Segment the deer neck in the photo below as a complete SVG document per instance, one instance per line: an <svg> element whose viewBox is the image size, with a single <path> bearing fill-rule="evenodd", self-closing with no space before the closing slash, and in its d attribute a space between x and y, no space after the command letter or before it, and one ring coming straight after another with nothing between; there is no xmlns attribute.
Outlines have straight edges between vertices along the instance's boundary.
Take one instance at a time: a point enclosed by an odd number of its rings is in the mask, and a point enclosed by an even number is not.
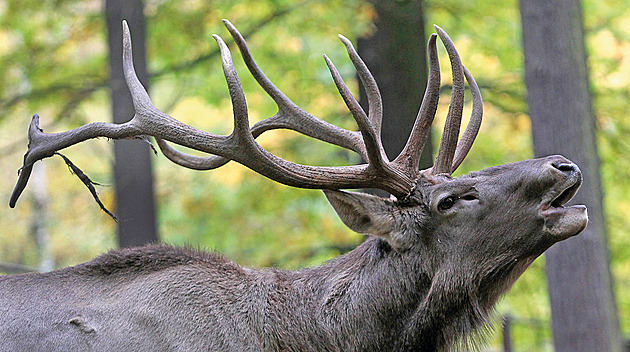
<svg viewBox="0 0 630 352"><path fill-rule="evenodd" d="M316 268L303 272L311 283L319 291L315 294L320 315L329 329L345 336L357 335L356 342L366 346L398 347L392 350L442 350L455 343L473 343L484 335L475 333L482 330L488 324L491 307L499 296L492 293L490 297L480 285L484 280L478 277L472 278L464 276L461 270L454 270L454 266L437 263L429 258L420 258L416 261L410 261L391 249L385 242L377 238L370 238L353 251ZM365 350L378 349L371 347Z"/></svg>
<svg viewBox="0 0 630 352"><path fill-rule="evenodd" d="M339 345L345 345L348 350L378 350L395 345L417 308L425 300L431 284L429 263L421 260L411 263L396 252L383 240L376 238L370 238L351 252L336 258L319 267L303 271L303 279L313 288L318 319L327 330L332 332L332 337L338 339ZM425 344L430 350L434 345Z"/></svg>
<svg viewBox="0 0 630 352"><path fill-rule="evenodd" d="M494 262L481 269L481 265L461 258L461 262L444 261L444 265L440 266L432 277L431 285L423 300L409 319L406 330L402 335L407 337L407 344L413 346L426 334L436 336L436 350L440 351L450 346L457 344L461 346L463 350L474 350L488 338L492 329L490 323L494 312L493 308L498 300L511 286L522 273L534 260L535 256L516 261L507 257L495 258Z"/></svg>

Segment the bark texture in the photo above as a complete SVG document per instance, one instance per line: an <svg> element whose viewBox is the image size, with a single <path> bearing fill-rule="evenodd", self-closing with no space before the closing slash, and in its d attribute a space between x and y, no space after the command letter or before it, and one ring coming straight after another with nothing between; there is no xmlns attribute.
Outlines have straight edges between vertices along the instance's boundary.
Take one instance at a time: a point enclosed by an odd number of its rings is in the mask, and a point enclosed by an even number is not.
<svg viewBox="0 0 630 352"><path fill-rule="evenodd" d="M532 131L535 156L562 154L578 164L584 174L584 184L572 203L587 204L589 215L589 225L582 234L554 246L546 252L546 269L551 306L554 343L556 351L619 351L621 342L616 308L613 293L602 206L602 193L595 133L596 127L588 78L581 9L579 0L520 0L520 10L522 19L525 74L529 112L532 122Z"/></svg>
<svg viewBox="0 0 630 352"><path fill-rule="evenodd" d="M382 143L390 160L396 157L404 147L418 112L426 86L427 78L427 65L425 25L422 1L369 0L378 16L375 20L375 31L369 35L358 40L358 52L370 69L378 84L382 95L384 112L382 130ZM432 166L432 150L429 136L420 160L420 167L423 169ZM365 91L361 88L360 102L367 112Z"/></svg>
<svg viewBox="0 0 630 352"><path fill-rule="evenodd" d="M152 169L151 164L151 151L146 142L138 140L114 140L114 169L116 200L116 213L119 219L118 234L118 242L120 247L127 247L156 242L158 238L155 212ZM148 88L148 77L146 68L145 49L145 22L143 10L143 2L139 0L106 0L105 5L105 12L107 25L110 56L110 83L113 118L114 123L122 123L132 119L134 112L131 96L124 80L122 64L122 20L126 18L133 36L134 64L138 76L143 85Z"/></svg>

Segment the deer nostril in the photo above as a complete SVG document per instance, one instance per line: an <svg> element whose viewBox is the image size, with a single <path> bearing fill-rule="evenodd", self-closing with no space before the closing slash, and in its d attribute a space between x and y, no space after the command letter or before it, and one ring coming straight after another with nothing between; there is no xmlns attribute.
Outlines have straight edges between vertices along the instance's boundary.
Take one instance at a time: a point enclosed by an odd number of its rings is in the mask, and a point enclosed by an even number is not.
<svg viewBox="0 0 630 352"><path fill-rule="evenodd" d="M577 168L574 163L560 162L556 162L552 163L552 166L560 171L565 172L574 172L578 169Z"/></svg>

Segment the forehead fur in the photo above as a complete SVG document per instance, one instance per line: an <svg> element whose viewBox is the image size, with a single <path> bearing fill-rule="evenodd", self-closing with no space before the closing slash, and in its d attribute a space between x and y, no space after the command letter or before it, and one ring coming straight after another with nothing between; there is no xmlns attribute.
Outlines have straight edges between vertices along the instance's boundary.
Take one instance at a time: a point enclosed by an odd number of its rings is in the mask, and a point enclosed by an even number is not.
<svg viewBox="0 0 630 352"><path fill-rule="evenodd" d="M450 188L454 191L465 191L476 184L478 182L474 178L468 175L463 175L457 178L454 178L448 175L431 175L421 174L418 179L416 186L409 197L412 202L422 203L429 200L434 192L443 188Z"/></svg>

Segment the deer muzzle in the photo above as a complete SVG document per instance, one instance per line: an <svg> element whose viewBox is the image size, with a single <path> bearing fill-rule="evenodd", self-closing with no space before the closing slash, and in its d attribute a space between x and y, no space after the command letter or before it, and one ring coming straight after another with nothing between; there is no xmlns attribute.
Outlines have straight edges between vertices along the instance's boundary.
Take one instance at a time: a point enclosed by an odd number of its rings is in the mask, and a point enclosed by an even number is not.
<svg viewBox="0 0 630 352"><path fill-rule="evenodd" d="M582 182L582 175L580 170L574 163L563 157L558 156L552 159L549 164L555 174L559 175L560 179L551 189L543 199L540 214L544 220L544 224L543 231L552 235L559 241L576 235L587 227L588 220L587 209L585 205L566 205L575 195L578 191Z"/></svg>

